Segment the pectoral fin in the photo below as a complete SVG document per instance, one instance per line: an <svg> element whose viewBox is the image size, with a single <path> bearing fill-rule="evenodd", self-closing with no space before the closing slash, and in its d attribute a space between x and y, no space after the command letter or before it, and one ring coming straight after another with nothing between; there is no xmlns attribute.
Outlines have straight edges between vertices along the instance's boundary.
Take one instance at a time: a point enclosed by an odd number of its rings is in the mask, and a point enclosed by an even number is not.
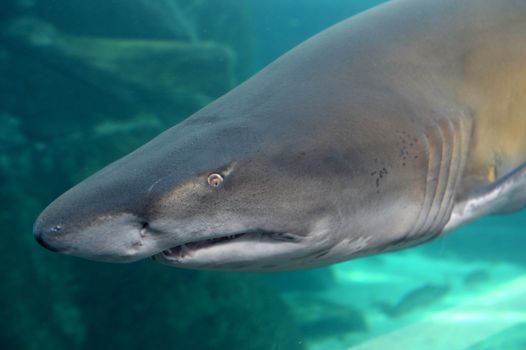
<svg viewBox="0 0 526 350"><path fill-rule="evenodd" d="M453 211L449 220L443 231L447 232L487 214L496 214L516 211L526 207L526 163L523 164L508 174L485 186L460 197L455 204Z"/></svg>

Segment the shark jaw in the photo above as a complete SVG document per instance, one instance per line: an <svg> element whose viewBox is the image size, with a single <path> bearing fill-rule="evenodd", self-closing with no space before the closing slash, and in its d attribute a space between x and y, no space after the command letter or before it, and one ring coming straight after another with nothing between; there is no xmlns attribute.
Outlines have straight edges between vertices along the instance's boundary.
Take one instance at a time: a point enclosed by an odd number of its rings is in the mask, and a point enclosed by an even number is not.
<svg viewBox="0 0 526 350"><path fill-rule="evenodd" d="M238 231L234 233L219 235L211 235L213 238L190 241L164 250L152 256L155 261L170 266L182 268L227 271L254 271L258 272L285 271L303 268L316 267L328 263L342 260L341 252L336 251L332 241L328 235L330 231L326 220L322 220L305 232L281 232L257 229L252 230Z"/></svg>
<svg viewBox="0 0 526 350"><path fill-rule="evenodd" d="M248 270L252 271L265 270L278 270L281 263L297 255L303 245L299 236L283 232L276 232L256 229L243 232L221 235L216 235L212 238L192 241L172 247L154 255L153 259L158 262L176 267L221 270Z"/></svg>

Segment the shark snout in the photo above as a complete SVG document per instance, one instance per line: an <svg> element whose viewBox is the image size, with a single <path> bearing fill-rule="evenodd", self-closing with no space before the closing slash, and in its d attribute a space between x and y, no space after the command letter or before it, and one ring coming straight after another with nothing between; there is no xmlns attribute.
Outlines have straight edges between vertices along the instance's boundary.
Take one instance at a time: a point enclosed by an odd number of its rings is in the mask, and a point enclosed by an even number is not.
<svg viewBox="0 0 526 350"><path fill-rule="evenodd" d="M61 244L61 239L60 237L64 235L65 231L63 225L53 224L51 225L43 223L41 220L37 220L34 225L33 230L33 234L35 239L40 245L49 250L55 252L62 252L66 250L66 246L63 244Z"/></svg>
<svg viewBox="0 0 526 350"><path fill-rule="evenodd" d="M152 230L147 221L137 215L129 213L109 213L97 215L72 217L72 213L64 215L60 212L56 212L53 205L46 209L36 221L33 227L33 234L36 241L45 248L51 251L99 261L116 262L130 262L146 258L155 254L165 248L162 235L159 230Z"/></svg>

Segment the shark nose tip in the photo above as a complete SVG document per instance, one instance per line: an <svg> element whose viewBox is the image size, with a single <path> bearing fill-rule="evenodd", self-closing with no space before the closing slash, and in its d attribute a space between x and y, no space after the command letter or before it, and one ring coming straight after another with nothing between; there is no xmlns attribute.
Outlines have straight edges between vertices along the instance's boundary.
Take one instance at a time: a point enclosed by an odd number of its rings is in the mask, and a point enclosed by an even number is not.
<svg viewBox="0 0 526 350"><path fill-rule="evenodd" d="M36 223L33 229L33 234L36 241L43 247L51 251L56 252L62 251L56 246L50 243L56 235L62 232L63 230L62 226L56 225L45 227L41 227L43 226L38 224L40 223Z"/></svg>

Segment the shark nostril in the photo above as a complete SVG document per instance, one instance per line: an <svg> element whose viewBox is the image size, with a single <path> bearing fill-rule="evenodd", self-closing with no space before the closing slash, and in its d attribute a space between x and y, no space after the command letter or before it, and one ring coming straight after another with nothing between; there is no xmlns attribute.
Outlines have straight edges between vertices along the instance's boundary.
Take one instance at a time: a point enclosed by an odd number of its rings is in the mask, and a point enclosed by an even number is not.
<svg viewBox="0 0 526 350"><path fill-rule="evenodd" d="M56 233L60 232L62 229L62 227L58 225L50 228L46 230L36 230L34 233L34 237L39 244L43 247L51 251L55 252L59 252L60 250L56 247L50 244L49 240L45 238L49 236L49 234Z"/></svg>
<svg viewBox="0 0 526 350"><path fill-rule="evenodd" d="M54 233L60 233L62 231L63 227L60 225L56 225L54 226L53 226L49 228L49 232Z"/></svg>
<svg viewBox="0 0 526 350"><path fill-rule="evenodd" d="M149 223L144 221L139 224L141 224L140 235L141 237L145 237L148 229L149 227Z"/></svg>

